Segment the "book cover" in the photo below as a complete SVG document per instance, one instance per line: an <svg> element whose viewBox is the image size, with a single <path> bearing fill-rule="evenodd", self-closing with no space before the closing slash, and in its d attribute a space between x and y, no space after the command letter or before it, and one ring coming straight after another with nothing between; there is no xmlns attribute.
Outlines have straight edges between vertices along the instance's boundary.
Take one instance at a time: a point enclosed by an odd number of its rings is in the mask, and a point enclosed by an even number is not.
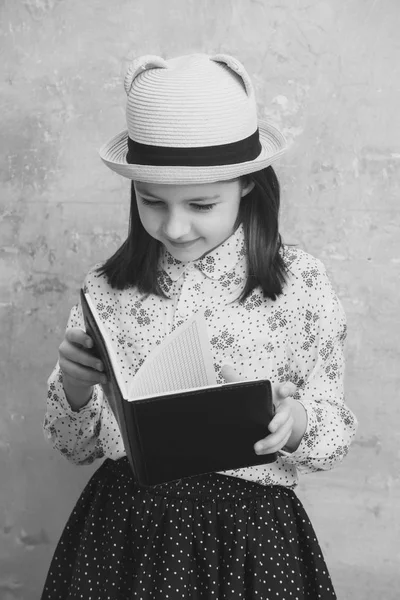
<svg viewBox="0 0 400 600"><path fill-rule="evenodd" d="M89 293L81 289L81 303L87 333L93 338L95 352L103 362L108 382L103 388L118 423L125 448L135 478L141 485L152 485L213 471L222 471L271 462L276 459L276 454L256 455L253 448L254 443L268 434L268 425L274 414L271 387L269 380L259 380L217 385L204 317L197 313L160 343L158 348L151 354L127 385L118 369L117 351Z"/></svg>

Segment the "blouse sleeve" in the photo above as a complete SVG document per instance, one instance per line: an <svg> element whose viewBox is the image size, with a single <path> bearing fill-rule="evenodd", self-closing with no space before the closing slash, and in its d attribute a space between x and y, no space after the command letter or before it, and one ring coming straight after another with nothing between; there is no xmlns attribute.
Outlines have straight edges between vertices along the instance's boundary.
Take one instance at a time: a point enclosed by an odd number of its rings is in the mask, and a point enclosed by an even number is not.
<svg viewBox="0 0 400 600"><path fill-rule="evenodd" d="M107 457L115 459L125 455L123 444L116 420L101 386L95 384L91 399L83 408L76 412L71 409L64 392L62 371L57 363L48 381L48 392L47 407L43 427L45 436L57 450L73 463L81 465L90 464L96 459ZM76 305L72 308L68 322L67 328L78 327L84 329L83 317L80 306Z"/></svg>
<svg viewBox="0 0 400 600"><path fill-rule="evenodd" d="M301 472L311 472L331 469L345 457L357 428L356 418L344 402L343 382L344 378L344 343L346 336L346 319L342 306L333 289L322 264L316 260L316 268L301 273L301 289L305 291L303 298L307 298L299 310L299 318L296 322L290 344L291 360L291 380L299 387L294 396L304 407L307 413L307 427L299 447L292 453L282 452L285 461L296 465Z"/></svg>

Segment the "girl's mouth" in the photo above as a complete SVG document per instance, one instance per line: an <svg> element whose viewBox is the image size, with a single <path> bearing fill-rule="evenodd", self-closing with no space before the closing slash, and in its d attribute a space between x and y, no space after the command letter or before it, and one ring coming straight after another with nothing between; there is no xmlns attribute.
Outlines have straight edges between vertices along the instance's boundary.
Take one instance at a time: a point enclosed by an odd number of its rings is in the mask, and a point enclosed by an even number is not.
<svg viewBox="0 0 400 600"><path fill-rule="evenodd" d="M198 240L199 238L185 242L176 242L169 240L168 241L169 244L174 247L179 248L186 248L190 247L195 244Z"/></svg>

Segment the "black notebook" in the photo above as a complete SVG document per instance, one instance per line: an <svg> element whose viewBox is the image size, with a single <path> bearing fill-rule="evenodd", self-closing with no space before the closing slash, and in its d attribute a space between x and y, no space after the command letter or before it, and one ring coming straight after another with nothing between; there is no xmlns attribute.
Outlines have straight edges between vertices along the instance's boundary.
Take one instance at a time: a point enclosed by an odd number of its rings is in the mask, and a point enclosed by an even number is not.
<svg viewBox="0 0 400 600"><path fill-rule="evenodd" d="M130 384L126 384L119 370L116 349L89 293L81 289L81 301L86 331L94 341L94 352L103 362L108 383L103 387L120 429L126 453L136 480L140 485L154 485L209 472L229 470L276 461L276 454L258 455L254 452L254 443L268 435L268 425L274 414L271 386L267 379L217 385L203 316L195 315L163 341L138 370Z"/></svg>

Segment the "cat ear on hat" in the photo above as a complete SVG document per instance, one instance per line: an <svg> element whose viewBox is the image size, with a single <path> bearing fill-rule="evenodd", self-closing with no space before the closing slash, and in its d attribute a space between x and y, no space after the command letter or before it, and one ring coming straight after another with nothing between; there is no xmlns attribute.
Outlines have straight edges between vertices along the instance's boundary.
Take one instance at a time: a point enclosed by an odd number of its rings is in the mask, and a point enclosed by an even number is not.
<svg viewBox="0 0 400 600"><path fill-rule="evenodd" d="M247 72L241 62L235 58L229 55L225 54L215 54L209 58L215 62L223 63L229 67L236 75L240 77L244 86L246 92L248 96L252 96L254 94L254 90L253 85L249 76Z"/></svg>
<svg viewBox="0 0 400 600"><path fill-rule="evenodd" d="M144 71L155 68L168 68L166 61L162 58L158 56L154 55L145 55L140 57L139 57L132 61L127 70L124 81L124 86L127 96L130 93L133 82L138 75Z"/></svg>

